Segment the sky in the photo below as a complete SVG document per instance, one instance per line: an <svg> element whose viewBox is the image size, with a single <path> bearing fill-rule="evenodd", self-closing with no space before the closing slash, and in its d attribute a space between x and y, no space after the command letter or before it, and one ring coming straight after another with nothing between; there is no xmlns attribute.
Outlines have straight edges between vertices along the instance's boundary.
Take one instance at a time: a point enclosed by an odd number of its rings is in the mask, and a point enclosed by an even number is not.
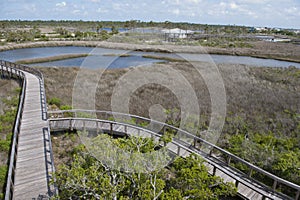
<svg viewBox="0 0 300 200"><path fill-rule="evenodd" d="M73 20L96 21L124 21L131 20L152 21L165 22L163 21L180 22L187 22L203 24L240 25L260 27L268 27L291 28L300 29L300 0L205 0L148 0L146 1L138 0L47 0L0 0L0 20Z"/></svg>

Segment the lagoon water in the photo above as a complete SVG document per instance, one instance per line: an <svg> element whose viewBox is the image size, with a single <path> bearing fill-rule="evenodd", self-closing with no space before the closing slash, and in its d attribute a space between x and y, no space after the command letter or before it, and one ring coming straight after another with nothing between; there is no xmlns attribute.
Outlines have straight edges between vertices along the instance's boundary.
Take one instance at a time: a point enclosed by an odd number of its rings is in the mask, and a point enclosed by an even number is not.
<svg viewBox="0 0 300 200"><path fill-rule="evenodd" d="M61 67L82 66L89 68L110 68L123 68L132 66L147 65L157 62L161 62L165 60L146 58L141 57L144 55L151 55L174 58L183 58L189 61L197 61L221 63L242 64L254 66L277 67L285 67L294 66L300 69L300 63L282 61L271 59L263 59L244 56L217 55L197 54L188 54L184 53L176 54L159 53L151 52L142 52L121 50L102 48L85 47L71 46L65 47L52 47L30 48L19 49L0 52L0 59L14 62L20 60L54 56L66 54L79 54L88 53L91 55L87 57L68 59L57 61L33 64L39 66L57 66ZM117 55L126 54L131 56L118 57ZM116 56L107 56L107 54L115 55Z"/></svg>

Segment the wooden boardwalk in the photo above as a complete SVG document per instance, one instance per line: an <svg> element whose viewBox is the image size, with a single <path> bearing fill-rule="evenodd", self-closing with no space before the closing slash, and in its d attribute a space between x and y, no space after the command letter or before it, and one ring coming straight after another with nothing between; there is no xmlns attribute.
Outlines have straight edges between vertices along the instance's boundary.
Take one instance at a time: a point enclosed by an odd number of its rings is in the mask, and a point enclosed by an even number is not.
<svg viewBox="0 0 300 200"><path fill-rule="evenodd" d="M51 174L54 170L51 144L49 124L47 118L47 108L44 88L43 77L37 70L18 65L5 61L1 61L1 71L8 77L16 77L20 79L25 79L23 82L22 94L18 111L18 119L15 125L14 132L12 150L10 158L10 164L7 182L5 200L13 199L16 200L21 200L48 199L55 191L54 185L49 184Z"/></svg>
<svg viewBox="0 0 300 200"><path fill-rule="evenodd" d="M204 158L205 162L204 163L208 169L210 174L219 176L226 182L233 182L237 187L239 196L245 199L266 200L281 200L294 199L298 200L299 196L294 198L278 193L264 185L263 185L252 179L247 175L239 171L222 161L214 155L211 155L203 152L191 145L182 141L184 140L173 139L173 141L167 144L167 148L175 155L185 157L193 153L197 154ZM161 135L146 129L132 125L99 119L79 118L52 118L50 116L49 122L52 131L75 130L79 131L86 130L96 131L98 133L102 132L118 135L128 135L143 137L150 137L157 141L158 141Z"/></svg>
<svg viewBox="0 0 300 200"><path fill-rule="evenodd" d="M47 119L43 119L40 81L38 77L29 73L25 72L26 80L27 81L26 94L24 104L18 143L16 163L14 188L13 195L13 199L20 200L31 199L37 199L39 195L48 195L48 185L49 179L48 174L47 159L48 155L45 140L48 140L48 124Z"/></svg>
<svg viewBox="0 0 300 200"><path fill-rule="evenodd" d="M13 73L21 79L25 78L23 85L22 98L20 98L22 102L19 106L17 121L14 131L12 150L9 169L5 200L15 199L16 200L23 200L48 199L56 193L56 188L50 183L51 175L55 170L53 162L49 123L52 129L64 130L69 129L84 130L89 129L97 132L105 130L109 134L129 134L137 136L151 137L158 142L161 135L147 129L126 123L122 123L106 120L70 117L71 118L64 118L64 112L69 115L71 113L75 114L77 111L61 111L49 113L59 116L59 119L47 119L47 111L45 94L43 80L43 75L37 70L7 62L1 60L1 70L6 72L10 77ZM173 154L184 157L192 153L200 154L205 160L205 164L208 168L211 174L220 176L226 181L232 182L237 186L239 195L246 199L291 199L300 200L300 186L294 184L273 175L257 167L214 145L210 144L202 139L183 131L169 125L163 124L163 133L168 128L177 132L178 136L174 138L172 142L168 143L167 147ZM228 165L231 159L246 165L251 170L270 178L274 181L273 188L263 185L252 178L251 173L247 175ZM210 148L210 152L216 150L230 159L225 162L222 158L216 156L211 153L203 153L198 146L199 141ZM295 190L295 195L288 196L275 192L276 188L278 184L283 184ZM149 121L138 116L134 116L136 119ZM99 111L107 115L107 111ZM161 126L161 121L156 123ZM80 115L82 111L78 111Z"/></svg>

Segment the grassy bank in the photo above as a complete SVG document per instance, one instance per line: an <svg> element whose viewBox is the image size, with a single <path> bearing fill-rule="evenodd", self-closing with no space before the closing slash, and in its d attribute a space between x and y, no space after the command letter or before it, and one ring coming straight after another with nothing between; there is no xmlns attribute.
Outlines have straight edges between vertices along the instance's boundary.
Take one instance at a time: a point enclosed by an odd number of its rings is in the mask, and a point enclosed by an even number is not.
<svg viewBox="0 0 300 200"><path fill-rule="evenodd" d="M178 58L173 58L165 56L148 55L144 55L141 57L145 58L154 59L165 60L171 62L185 62L186 60Z"/></svg>
<svg viewBox="0 0 300 200"><path fill-rule="evenodd" d="M120 57L129 57L133 55L128 54L103 54L103 56L107 56Z"/></svg>
<svg viewBox="0 0 300 200"><path fill-rule="evenodd" d="M66 55L61 55L48 57L38 58L31 59L19 60L15 62L18 64L30 64L39 63L55 61L69 59L82 57L86 57L90 54L64 54Z"/></svg>

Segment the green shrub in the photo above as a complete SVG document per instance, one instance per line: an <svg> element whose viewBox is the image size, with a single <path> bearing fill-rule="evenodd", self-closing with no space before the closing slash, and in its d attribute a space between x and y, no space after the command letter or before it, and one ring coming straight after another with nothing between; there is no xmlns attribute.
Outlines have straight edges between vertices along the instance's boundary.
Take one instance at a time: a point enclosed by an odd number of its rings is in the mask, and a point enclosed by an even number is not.
<svg viewBox="0 0 300 200"><path fill-rule="evenodd" d="M11 142L9 141L4 140L0 140L0 151L10 152L9 151Z"/></svg>
<svg viewBox="0 0 300 200"><path fill-rule="evenodd" d="M72 106L68 105L62 105L61 107L60 105L60 110L72 110Z"/></svg>
<svg viewBox="0 0 300 200"><path fill-rule="evenodd" d="M4 140L0 139L0 151L2 151L9 152L11 144L12 137L12 133L10 133L6 135L6 140Z"/></svg>
<svg viewBox="0 0 300 200"><path fill-rule="evenodd" d="M8 166L0 166L0 186L1 190L3 188L6 181L7 167ZM3 197L1 197L1 195L3 195L1 192L0 194L0 199L3 199Z"/></svg>
<svg viewBox="0 0 300 200"><path fill-rule="evenodd" d="M53 97L55 98L51 98L48 103L51 105L55 105L59 107L60 107L61 101L59 98Z"/></svg>

